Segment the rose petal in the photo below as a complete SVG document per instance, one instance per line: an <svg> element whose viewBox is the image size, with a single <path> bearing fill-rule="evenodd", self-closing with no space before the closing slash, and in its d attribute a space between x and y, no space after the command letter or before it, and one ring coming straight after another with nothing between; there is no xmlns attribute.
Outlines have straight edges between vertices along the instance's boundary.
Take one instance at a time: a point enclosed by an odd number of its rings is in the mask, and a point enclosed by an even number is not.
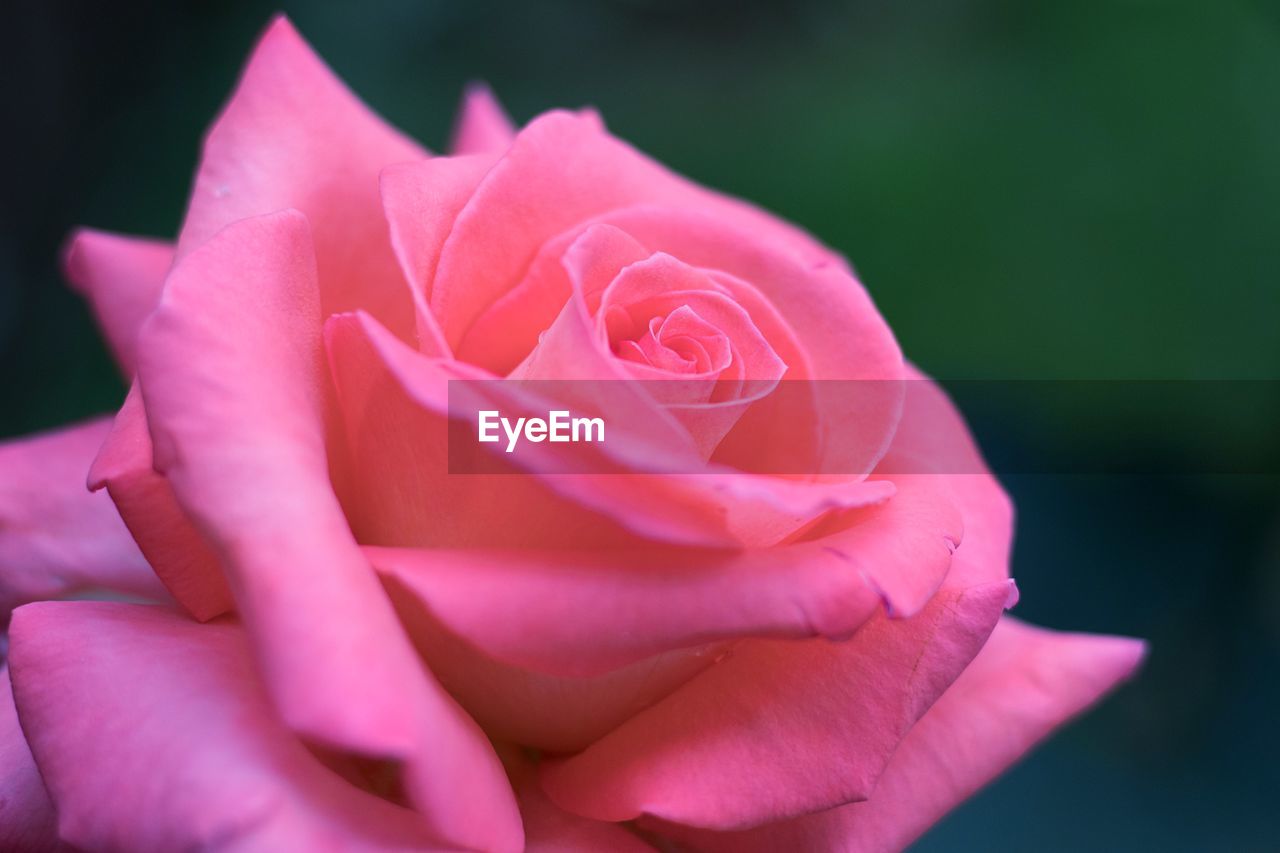
<svg viewBox="0 0 1280 853"><path fill-rule="evenodd" d="M718 216L770 234L810 260L834 260L833 255L802 232L742 202L720 196L683 179L607 134L594 114L577 115L557 110L537 117L520 132L509 149L482 182L458 218L444 249L432 289L432 306L451 345L457 345L477 316L517 284L542 244L574 225L614 209L641 203L661 203L708 208Z"/></svg>
<svg viewBox="0 0 1280 853"><path fill-rule="evenodd" d="M94 491L105 489L155 574L178 603L197 620L206 621L230 611L234 603L216 556L179 505L168 482L153 466L153 450L139 383L135 380L89 470L88 485Z"/></svg>
<svg viewBox="0 0 1280 853"><path fill-rule="evenodd" d="M943 389L913 366L909 366L905 383L904 411L891 447L876 471L898 483L906 478L930 481L951 495L952 501L963 510L965 539L952 568L954 584L969 585L993 581L1007 577L1014 525L1013 503L998 481L991 474L964 420Z"/></svg>
<svg viewBox="0 0 1280 853"><path fill-rule="evenodd" d="M390 229L391 242L400 267L412 294L417 318L419 349L432 357L449 357L451 351L428 304L430 289L441 250L456 217L492 164L494 158L481 154L457 157L437 157L426 160L389 166L382 171L379 180L383 211Z"/></svg>
<svg viewBox="0 0 1280 853"><path fill-rule="evenodd" d="M467 845L506 847L520 828L499 762L478 728L425 671L403 634L377 579L356 546L329 481L325 422L326 396L314 262L307 220L297 211L287 211L235 222L179 262L171 274L161 303L141 334L139 374L154 442L156 468L166 475L180 504L217 550L272 697L289 727L322 744L377 757L403 759L410 798L438 832ZM485 821L468 819L479 806L492 809ZM424 739L423 720L432 722Z"/></svg>
<svg viewBox="0 0 1280 853"><path fill-rule="evenodd" d="M135 344L138 331L159 298L165 275L173 260L173 247L166 242L81 228L73 234L64 256L66 276L76 290L86 297L123 374L132 377L136 365Z"/></svg>
<svg viewBox="0 0 1280 853"><path fill-rule="evenodd" d="M313 231L324 314L363 307L407 339L412 330L412 312L388 242L377 190L377 174L388 164L426 157L426 152L377 117L352 94L311 50L283 15L273 22L253 52L232 98L208 134L178 245L178 258L185 256L230 222L287 208L297 208L307 216Z"/></svg>
<svg viewBox="0 0 1280 853"><path fill-rule="evenodd" d="M571 293L572 285L565 265L567 249L593 229L611 229L627 237L637 261L659 251L684 259L682 253L691 248L680 228L647 229L645 245L619 226L647 219L684 221L694 215L688 210L641 205L607 212L584 223L577 223L543 244L518 283L486 309L465 336L458 350L462 358L504 375L532 349L542 331L557 317ZM760 253L781 255L778 265L802 271L784 243L755 232L737 231L737 241L715 241L714 248L734 248L733 256L715 255L709 258L706 252L695 252L696 264L728 289L749 314L789 367L789 378L812 378L812 369L791 328L755 285L743 281L737 272L730 276L722 267L752 274L765 273L771 281L776 275L774 270L748 260ZM785 286L794 287L796 282L788 280ZM704 214L697 221L708 219Z"/></svg>
<svg viewBox="0 0 1280 853"><path fill-rule="evenodd" d="M542 765L542 788L562 808L598 820L623 821L645 814L684 824L721 830L748 827L867 798L902 737L981 649L1009 599L1010 581L939 593L922 612L907 621L894 621L881 614L845 642L747 640L734 647L730 655L654 706L633 717L579 755Z"/></svg>
<svg viewBox="0 0 1280 853"><path fill-rule="evenodd" d="M1145 652L1144 643L1126 638L1050 632L1004 617L977 658L912 729L898 749L869 800L740 833L713 833L668 825L653 828L691 849L713 851L840 850L858 853L904 849L938 819L1006 769L1042 739L1134 673Z"/></svg>
<svg viewBox="0 0 1280 853"><path fill-rule="evenodd" d="M238 626L226 622L198 625L160 608L104 602L59 602L25 606L14 615L12 661L19 711L36 760L58 810L60 829L68 841L86 849L149 850L220 849L401 849L440 844L418 815L352 786L322 764L278 720L257 681L246 639Z"/></svg>
<svg viewBox="0 0 1280 853"><path fill-rule="evenodd" d="M338 315L326 323L326 340L335 384L346 421L346 438L355 480L347 508L352 527L361 543L401 546L464 547L486 544L532 546L617 543L631 538L624 529L600 515L558 496L531 476L512 468L508 474L449 475L448 380L470 376L459 363L426 358L403 345L372 319L362 315Z"/></svg>
<svg viewBox="0 0 1280 853"><path fill-rule="evenodd" d="M519 778L517 792L525 829L526 841L525 853L599 853L604 850L613 853L644 853L655 849L627 830L615 824L589 820L566 812L556 807L539 789L534 772L530 769Z"/></svg>
<svg viewBox="0 0 1280 853"><path fill-rule="evenodd" d="M515 138L516 128L489 87L482 83L471 83L465 90L449 150L452 155L483 154L499 154L507 149Z"/></svg>
<svg viewBox="0 0 1280 853"><path fill-rule="evenodd" d="M603 674L587 678L554 676L506 664L478 651L474 645L443 628L424 605L422 599L391 574L383 577L405 630L440 681L493 738L555 753L568 753L582 749L639 712L663 698L713 662L720 648L705 646L663 653Z"/></svg>
<svg viewBox="0 0 1280 853"><path fill-rule="evenodd" d="M33 759L16 712L8 666L0 669L0 849L40 853L62 849L57 830L57 816Z"/></svg>
<svg viewBox="0 0 1280 853"><path fill-rule="evenodd" d="M0 617L22 603L89 590L106 590L161 600L168 597L106 495L91 494L84 485L89 465L111 426L109 418L99 418L83 424L0 444Z"/></svg>
<svg viewBox="0 0 1280 853"><path fill-rule="evenodd" d="M819 541L754 551L624 550L599 551L454 549L366 549L373 565L408 589L444 626L489 655L510 664L562 676L592 676L665 651L745 636L848 637L885 602L896 613L914 613L926 602L946 574L962 531L958 512L936 491L910 484L880 506L868 508L842 532Z"/></svg>

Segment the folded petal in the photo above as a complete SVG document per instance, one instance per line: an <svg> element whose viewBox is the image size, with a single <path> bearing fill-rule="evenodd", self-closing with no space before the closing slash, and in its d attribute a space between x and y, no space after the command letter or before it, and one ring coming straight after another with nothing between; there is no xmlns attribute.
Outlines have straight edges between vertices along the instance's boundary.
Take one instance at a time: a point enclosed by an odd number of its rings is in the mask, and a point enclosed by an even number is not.
<svg viewBox="0 0 1280 853"><path fill-rule="evenodd" d="M655 849L624 827L614 824L591 820L565 812L551 803L541 791L533 773L519 783L517 793L525 828L526 842L525 853L621 853L644 853Z"/></svg>
<svg viewBox="0 0 1280 853"><path fill-rule="evenodd" d="M560 546L616 543L630 538L624 529L600 515L566 500L517 468L503 474L449 475L449 407L446 387L450 379L469 377L458 362L429 359L403 345L368 316L342 314L327 321L325 339L345 425L354 488L346 509L359 542L392 546L473 547L479 545Z"/></svg>
<svg viewBox="0 0 1280 853"><path fill-rule="evenodd" d="M141 334L139 375L154 445L155 466L169 479L179 503L217 552L261 666L266 686L285 721L299 733L333 748L404 761L406 790L436 831L467 845L508 847L519 832L518 816L499 763L480 730L424 670L402 631L376 577L355 544L330 482L326 437L327 385L323 369L314 253L306 219L295 210L235 222L177 263L160 304ZM480 807L490 809L486 821L473 820ZM432 723L424 740L423 721Z"/></svg>
<svg viewBox="0 0 1280 853"><path fill-rule="evenodd" d="M161 608L105 602L55 602L27 606L15 613L12 631L13 680L23 727L58 813L61 833L68 842L90 850L269 850L348 849L385 850L440 845L420 816L351 785L321 763L278 720L257 679L244 633L230 622L199 625Z"/></svg>
<svg viewBox="0 0 1280 853"><path fill-rule="evenodd" d="M136 358L135 347L138 330L159 299L164 277L172 262L174 249L169 243L157 240L114 234L88 229L81 229L73 234L64 257L66 275L70 282L89 302L94 314L123 373L131 377L135 370Z"/></svg>
<svg viewBox="0 0 1280 853"><path fill-rule="evenodd" d="M422 149L378 118L341 83L302 39L284 16L274 20L257 46L228 105L208 133L177 250L180 259L232 221L295 207L307 216L313 230L324 314L364 308L407 339L413 328L413 311L388 242L378 194L378 174L385 165L427 156Z"/></svg>
<svg viewBox="0 0 1280 853"><path fill-rule="evenodd" d="M0 668L0 849L39 853L61 849L57 831L57 817L20 725L14 702L8 667Z"/></svg>
<svg viewBox="0 0 1280 853"><path fill-rule="evenodd" d="M367 549L374 566L415 594L442 625L493 657L514 665L563 676L596 675L662 652L748 636L848 637L886 601L895 612L913 613L928 600L946 573L962 531L957 511L935 492L910 485L884 503L861 511L862 517L842 531L819 541L752 551L701 551L685 549L613 550Z"/></svg>
<svg viewBox="0 0 1280 853"><path fill-rule="evenodd" d="M978 653L1010 599L1011 582L940 592L921 613L905 621L879 616L845 642L747 640L734 647L729 655L654 706L632 718L578 755L543 764L543 790L562 808L597 820L620 821L648 815L677 823L720 830L745 828L868 798L902 737Z"/></svg>
<svg viewBox="0 0 1280 853"><path fill-rule="evenodd" d="M388 166L380 175L380 193L384 212L390 231L391 242L402 273L410 289L416 312L419 349L434 357L449 357L451 350L429 305L430 289L441 250L456 217L492 164L493 158L485 153L467 156L439 157Z"/></svg>
<svg viewBox="0 0 1280 853"><path fill-rule="evenodd" d="M449 149L452 155L483 154L497 155L506 150L515 138L515 126L489 87L482 83L473 83L466 88Z"/></svg>
<svg viewBox="0 0 1280 853"><path fill-rule="evenodd" d="M1144 643L1127 638L1051 632L1004 617L977 658L912 729L894 755L869 800L739 833L713 833L669 825L652 827L688 849L715 851L836 850L863 853L903 849L945 814L1024 755L1034 745L1134 673L1144 656Z"/></svg>
<svg viewBox="0 0 1280 853"><path fill-rule="evenodd" d="M711 644L659 654L594 677L561 677L510 665L484 654L469 642L441 626L416 594L389 573L383 578L405 630L438 679L494 739L554 753L570 753L584 748L617 726L658 701L714 662L724 644Z"/></svg>
<svg viewBox="0 0 1280 853"><path fill-rule="evenodd" d="M139 383L135 380L89 470L88 486L95 491L105 489L155 574L176 601L197 620L206 621L230 611L234 603L216 555L179 505L167 480L153 468L153 450Z"/></svg>
<svg viewBox="0 0 1280 853"><path fill-rule="evenodd" d="M1008 577L1014 522L1013 505L1007 494L988 468L963 418L941 387L912 366L908 366L902 417L888 452L877 467L877 473L895 481L907 478L928 481L949 494L964 516L965 540L953 564L951 582L958 586L994 581Z"/></svg>
<svg viewBox="0 0 1280 853"><path fill-rule="evenodd" d="M84 485L89 466L110 428L109 418L99 418L83 424L0 444L0 615L27 601L59 597L87 590L105 590L160 600L167 596L106 495L90 493Z"/></svg>

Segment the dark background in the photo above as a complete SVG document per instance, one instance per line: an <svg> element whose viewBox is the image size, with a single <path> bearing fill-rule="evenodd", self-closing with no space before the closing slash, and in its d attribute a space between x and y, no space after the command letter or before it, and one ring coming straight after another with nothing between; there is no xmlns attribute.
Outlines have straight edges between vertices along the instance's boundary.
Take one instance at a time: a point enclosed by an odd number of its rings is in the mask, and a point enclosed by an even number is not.
<svg viewBox="0 0 1280 853"><path fill-rule="evenodd" d="M327 61L378 111L434 149L443 145L462 84L486 78L520 122L551 106L597 105L615 133L697 180L751 199L807 227L851 258L910 356L933 374L951 378L1280 378L1280 9L1260 2L1033 2L1026 0L878 3L617 0L613 2L279 2ZM939 825L919 850L1274 850L1280 840L1275 799L1280 783L1276 720L1280 699L1280 508L1274 467L1252 476L1208 476L1186 462L1207 451L1230 454L1240 471L1279 441L1271 407L1244 405L1187 424L1178 418L1139 424L1101 408L1035 423L1037 442L1146 454L1166 476L1006 476L1020 511L1014 570L1023 593L1019 616L1048 626L1144 635L1154 651L1140 678ZM241 61L276 6L249 2L120 4L48 2L3 11L4 177L0 200L0 438L115 408L123 390L84 307L61 283L55 259L63 236L76 224L171 237L179 221L202 132L231 88ZM969 413L986 447L1017 446L1028 426L978 409Z"/></svg>

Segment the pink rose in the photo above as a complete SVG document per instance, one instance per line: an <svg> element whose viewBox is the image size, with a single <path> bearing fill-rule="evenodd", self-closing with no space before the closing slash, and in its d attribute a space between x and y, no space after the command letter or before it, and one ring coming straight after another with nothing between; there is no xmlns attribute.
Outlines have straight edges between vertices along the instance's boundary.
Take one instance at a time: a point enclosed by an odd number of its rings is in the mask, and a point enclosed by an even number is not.
<svg viewBox="0 0 1280 853"><path fill-rule="evenodd" d="M486 89L468 92L449 156L433 156L380 121L349 93L282 18L270 27L208 139L176 244L79 231L66 254L69 279L87 296L132 387L118 415L0 447L0 593L12 613L6 699L0 700L0 847L142 850L591 849L880 850L900 848L1052 730L1133 672L1144 652L1137 640L1046 632L1003 615L1017 595L1007 572L1013 510L945 396L904 362L892 334L844 261L800 230L675 175L609 135L594 113L547 112L517 132ZM614 419L650 415L702 473L644 471L644 444L581 449L584 469L553 470L570 450L490 456L497 473L449 473L450 379L585 380L586 401ZM784 376L807 394L785 425L768 403ZM753 467L799 454L813 463L811 476L769 474ZM153 603L55 600L86 589L112 589ZM866 395L827 394L827 380L865 380ZM499 405L516 404L514 383L484 383Z"/></svg>

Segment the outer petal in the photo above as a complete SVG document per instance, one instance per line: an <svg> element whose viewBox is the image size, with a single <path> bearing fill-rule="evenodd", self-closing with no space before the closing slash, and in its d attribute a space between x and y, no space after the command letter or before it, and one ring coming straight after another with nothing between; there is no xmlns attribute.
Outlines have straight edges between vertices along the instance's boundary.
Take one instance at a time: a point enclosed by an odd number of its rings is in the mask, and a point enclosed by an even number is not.
<svg viewBox="0 0 1280 853"><path fill-rule="evenodd" d="M61 849L57 834L57 817L20 726L13 699L9 669L0 667L0 849L28 851L32 853Z"/></svg>
<svg viewBox="0 0 1280 853"><path fill-rule="evenodd" d="M319 762L277 718L258 683L242 630L230 623L199 625L160 608L101 602L57 602L26 606L14 615L12 657L19 712L37 762L57 806L61 833L69 842L91 850L386 850L438 844L416 814L355 788Z"/></svg>
<svg viewBox="0 0 1280 853"><path fill-rule="evenodd" d="M426 152L375 116L335 77L282 16L268 28L249 61L233 97L208 134L178 246L178 258L185 256L230 222L286 208L297 208L308 217L314 233L324 314L362 308L379 317L404 338L412 332L412 312L387 239L377 190L377 174L388 164L424 157Z"/></svg>
<svg viewBox="0 0 1280 853"><path fill-rule="evenodd" d="M452 155L483 154L497 155L506 150L515 138L515 126L489 87L482 83L472 83L466 88L449 149Z"/></svg>
<svg viewBox="0 0 1280 853"><path fill-rule="evenodd" d="M941 592L925 610L908 621L893 621L881 615L846 642L743 641L729 656L650 709L634 717L577 756L543 765L542 787L561 808L600 820L620 821L646 814L685 824L723 830L751 826L867 798L901 738L979 651L1010 598L1011 582L999 582L956 592Z"/></svg>
<svg viewBox="0 0 1280 853"><path fill-rule="evenodd" d="M747 636L847 637L886 602L895 613L914 613L928 600L947 571L962 530L958 512L935 491L911 483L882 505L866 509L843 531L819 541L755 551L623 550L594 551L524 550L507 552L482 549L369 550L372 563L413 593L444 626L493 657L514 665L563 676L593 676L661 652Z"/></svg>
<svg viewBox="0 0 1280 853"><path fill-rule="evenodd" d="M1079 634L1059 634L1004 618L975 661L906 736L869 800L741 833L711 833L672 826L654 828L692 849L729 851L832 850L866 853L903 849L942 816L1010 766L1039 741L1131 675L1142 660L1145 645L1133 639Z"/></svg>
<svg viewBox="0 0 1280 853"><path fill-rule="evenodd" d="M962 509L966 534L964 547L958 551L953 565L951 583L962 586L992 581L1007 577L1014 525L1014 512L1011 500L988 468L962 417L940 386L913 367L908 366L903 416L888 452L876 472L898 482L906 478L928 481L951 495L953 502Z"/></svg>
<svg viewBox="0 0 1280 853"><path fill-rule="evenodd" d="M660 654L595 677L559 677L505 664L476 650L475 646L442 628L414 593L406 589L394 576L387 575L386 585L407 632L442 684L494 738L553 753L577 752L662 698L714 662L723 649L721 645L703 646Z"/></svg>
<svg viewBox="0 0 1280 853"><path fill-rule="evenodd" d="M138 331L159 298L165 275L173 260L173 248L168 242L108 233L89 229L79 229L71 238L64 257L66 275L74 287L88 299L98 322L119 365L126 376L133 376L136 364L135 344Z"/></svg>
<svg viewBox="0 0 1280 853"><path fill-rule="evenodd" d="M624 819L644 813L682 823L720 830L772 821L868 797L900 739L978 652L1004 607L1016 601L1016 590L1007 579L1011 524L1010 504L993 478L985 473L958 475L918 473L893 476L901 489L951 495L964 520L964 538L955 551L943 587L923 611L904 621L882 618L866 624L847 644L742 642L729 657L578 755L548 769L543 785L559 806L598 819ZM928 381L913 381L899 434L886 459L917 453L912 471L927 471L943 450L968 453L975 470L986 471L962 421L941 392ZM810 534L819 541L830 541L832 534L820 528ZM919 585L915 594L928 597L930 587ZM778 751L761 744L780 744Z"/></svg>
<svg viewBox="0 0 1280 853"><path fill-rule="evenodd" d="M326 385L323 371L313 255L306 219L294 210L236 222L182 260L170 275L162 302L142 330L139 373L154 442L156 467L167 476L181 505L216 548L258 655L268 689L289 726L321 743L366 754L405 760L409 796L439 832L464 844L507 849L519 835L518 817L500 765L477 727L422 669L374 575L355 544L329 482L324 420Z"/></svg>
<svg viewBox="0 0 1280 853"><path fill-rule="evenodd" d="M109 418L101 418L73 427L0 444L0 614L20 604L90 589L103 589L163 600L166 594L106 495L91 494L85 487L85 475L110 426Z"/></svg>
<svg viewBox="0 0 1280 853"><path fill-rule="evenodd" d="M174 598L195 618L205 622L231 610L234 603L216 556L179 505L168 482L153 466L153 448L144 410L140 384L135 380L89 471L89 487L97 492L104 487L156 575Z"/></svg>

